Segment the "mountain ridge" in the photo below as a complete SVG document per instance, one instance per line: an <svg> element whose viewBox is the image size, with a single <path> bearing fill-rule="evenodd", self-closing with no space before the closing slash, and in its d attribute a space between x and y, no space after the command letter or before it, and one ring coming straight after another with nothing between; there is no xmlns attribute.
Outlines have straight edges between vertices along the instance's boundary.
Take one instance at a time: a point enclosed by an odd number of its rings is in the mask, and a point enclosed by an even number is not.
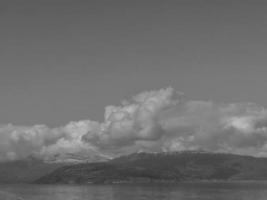
<svg viewBox="0 0 267 200"><path fill-rule="evenodd" d="M11 184L16 183L30 183L43 176L52 172L58 168L66 165L62 163L47 163L39 159L32 157L21 160L17 160L4 162L0 162L0 183Z"/></svg>
<svg viewBox="0 0 267 200"><path fill-rule="evenodd" d="M46 175L35 181L35 183L44 183L48 184L61 183L76 183L80 184L93 183L120 183L125 182L129 183L136 182L175 182L184 181L207 180L267 180L267 158L221 153L213 153L201 151L182 151L184 152L161 153L149 153L141 152L123 156L104 162L78 164L60 167L51 173Z"/></svg>

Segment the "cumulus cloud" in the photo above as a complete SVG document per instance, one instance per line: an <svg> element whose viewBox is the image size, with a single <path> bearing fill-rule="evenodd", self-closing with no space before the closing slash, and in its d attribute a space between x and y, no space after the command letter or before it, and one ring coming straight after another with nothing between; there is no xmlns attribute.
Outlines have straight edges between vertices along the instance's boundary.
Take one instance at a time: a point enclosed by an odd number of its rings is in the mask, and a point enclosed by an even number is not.
<svg viewBox="0 0 267 200"><path fill-rule="evenodd" d="M139 94L133 97L129 100L124 100L120 106L109 106L105 107L104 122L99 122L88 120L84 120L75 122L71 122L64 126L56 128L50 128L44 125L37 125L29 127L25 126L17 126L10 124L0 126L0 160L12 160L25 158L30 155L36 156L45 160L75 157L92 160L99 159L99 157L111 157L138 151L158 152L163 151L196 150L200 149L215 152L227 152L260 156L267 156L267 110L264 108L251 103L241 103L225 104L207 101L198 101L186 100L177 92L172 87L163 89L145 92Z"/></svg>
<svg viewBox="0 0 267 200"><path fill-rule="evenodd" d="M107 106L105 110L105 122L98 125L95 130L90 130L87 134L83 136L83 139L88 142L96 145L103 148L117 148L134 144L137 141L142 140L146 141L157 140L161 138L164 132L160 123L159 118L160 113L178 104L179 100L175 97L175 93L173 88L161 89L163 90L155 91L145 92L133 97L131 101L124 101L122 106Z"/></svg>
<svg viewBox="0 0 267 200"><path fill-rule="evenodd" d="M164 119L164 130L166 130L165 140L166 141L163 146L167 151L172 151L182 149L201 149L218 152L228 152L242 154L260 155L264 153L267 140L266 118L267 114L266 110L253 104L217 104L212 102L192 101L187 101L182 107L183 111L179 111Z"/></svg>

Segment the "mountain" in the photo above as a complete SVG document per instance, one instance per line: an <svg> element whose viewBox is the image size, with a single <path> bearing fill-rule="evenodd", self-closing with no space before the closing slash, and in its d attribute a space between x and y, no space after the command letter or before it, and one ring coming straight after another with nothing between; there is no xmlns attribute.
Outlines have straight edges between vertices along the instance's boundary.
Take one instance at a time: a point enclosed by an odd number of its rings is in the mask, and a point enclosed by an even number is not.
<svg viewBox="0 0 267 200"><path fill-rule="evenodd" d="M46 162L53 163L63 163L70 164L85 163L98 162L102 162L110 160L111 158L105 155L99 153L93 152L79 152L75 153L67 153L57 154L52 156L47 159L46 158Z"/></svg>
<svg viewBox="0 0 267 200"><path fill-rule="evenodd" d="M60 163L47 163L35 158L31 157L23 160L10 161L4 162L0 162L0 183L30 183L37 179L38 179L43 176L50 173L56 169L66 164Z"/></svg>
<svg viewBox="0 0 267 200"><path fill-rule="evenodd" d="M267 180L267 158L258 158L250 156L245 156L230 154L204 152L188 151L183 152L165 153L136 153L129 155L120 157L106 162L90 163L77 164L69 166L63 166L48 174L36 180L35 183L44 183L48 184L59 183L78 183L82 184L87 183L110 183L133 182L172 182L183 181L206 180Z"/></svg>
<svg viewBox="0 0 267 200"><path fill-rule="evenodd" d="M45 160L38 159L34 154L26 158L21 160L7 161L0 162L0 183L30 183L52 172L59 167L68 166L80 163L88 163L93 161L96 162L103 162L111 159L104 155L99 154L95 153L87 154L84 152L80 152L80 154L76 153L77 154L71 153L59 154L52 156Z"/></svg>

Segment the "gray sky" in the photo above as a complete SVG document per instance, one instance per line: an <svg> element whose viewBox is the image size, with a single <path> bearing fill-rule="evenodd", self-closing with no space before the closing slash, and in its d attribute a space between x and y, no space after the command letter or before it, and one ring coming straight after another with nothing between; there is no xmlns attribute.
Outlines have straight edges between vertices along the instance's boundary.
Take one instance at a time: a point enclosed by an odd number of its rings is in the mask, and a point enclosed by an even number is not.
<svg viewBox="0 0 267 200"><path fill-rule="evenodd" d="M64 125L70 121L85 119L102 120L105 106L110 105L119 105L121 101L143 91L162 88L170 86L185 93L186 99L209 100L223 102L254 102L263 106L267 107L267 55L267 1L217 1L213 0L199 1L101 1L57 0L34 0L13 1L0 1L0 124L11 123L22 125L45 124L52 126Z"/></svg>

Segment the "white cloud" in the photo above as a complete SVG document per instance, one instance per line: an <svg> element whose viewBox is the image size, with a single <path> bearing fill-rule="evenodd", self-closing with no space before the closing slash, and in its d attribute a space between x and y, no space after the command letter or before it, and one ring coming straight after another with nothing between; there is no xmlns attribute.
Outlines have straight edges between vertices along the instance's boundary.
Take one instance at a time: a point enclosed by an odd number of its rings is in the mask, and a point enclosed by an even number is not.
<svg viewBox="0 0 267 200"><path fill-rule="evenodd" d="M107 106L105 112L105 122L101 123L99 127L101 128L97 127L98 131L93 130L93 133L89 131L83 138L86 141L92 144L100 146L103 148L111 148L109 147L118 148L127 145L133 145L136 141L143 140L157 140L161 138L164 132L160 123L159 122L159 117L160 113L178 104L179 101L178 98L174 98L175 94L174 88L168 88L157 91L144 92L132 98L131 102L124 101L122 106Z"/></svg>
<svg viewBox="0 0 267 200"><path fill-rule="evenodd" d="M17 126L10 124L4 125L0 125L0 160L11 160L24 158L30 155L36 155L46 160L62 154L66 157L69 155L86 157L94 159L99 155L100 157L107 155L114 156L137 151L170 151L199 149L217 152L227 152L260 156L267 156L267 110L254 104L248 103L221 104L217 102L181 100L180 96L173 88L169 88L140 93L127 101L123 101L122 106L107 106L105 110L105 119L102 123L89 120L84 120L75 122L71 122L64 126L56 128L50 128L44 125L37 125L29 127L25 126Z"/></svg>

